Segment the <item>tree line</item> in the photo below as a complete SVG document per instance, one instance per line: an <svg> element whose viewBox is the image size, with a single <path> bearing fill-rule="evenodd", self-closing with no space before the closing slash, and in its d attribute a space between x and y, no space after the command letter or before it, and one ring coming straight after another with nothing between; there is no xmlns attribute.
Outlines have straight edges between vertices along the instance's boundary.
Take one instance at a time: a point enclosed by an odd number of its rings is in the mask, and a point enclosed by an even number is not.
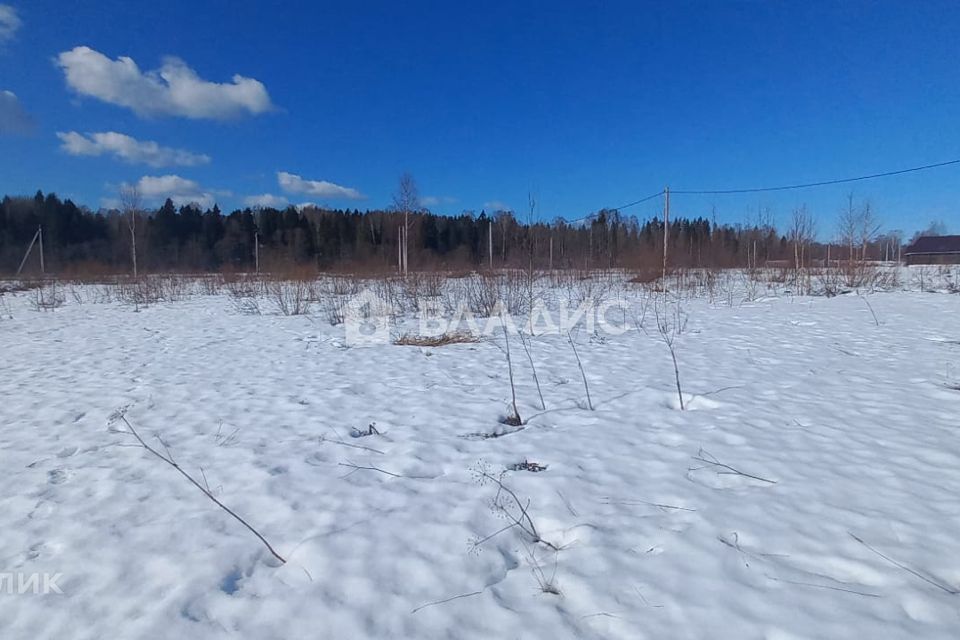
<svg viewBox="0 0 960 640"><path fill-rule="evenodd" d="M508 211L435 215L408 198L403 206L368 210L303 207L239 209L225 214L216 205L206 210L194 204L177 207L169 198L156 211L137 207L96 211L39 191L32 197L4 197L0 205L0 273L15 273L38 228L41 232L47 273L130 273L135 245L140 272L190 272L235 271L310 269L329 271L395 272L405 259L411 270L472 270L488 268L579 269L611 268L654 269L662 260L665 226L661 217L642 220L606 208L575 224L558 217L550 223L535 215L533 203L527 221ZM815 242L812 221L805 212L795 213L792 227L781 234L769 220L748 224L719 224L704 217L671 219L667 233L671 267L749 267L821 260L829 255L829 246ZM868 224L850 222L850 230L861 235L833 244L834 259L847 250L879 260L889 256L891 243ZM36 247L23 269L26 274L40 271Z"/></svg>

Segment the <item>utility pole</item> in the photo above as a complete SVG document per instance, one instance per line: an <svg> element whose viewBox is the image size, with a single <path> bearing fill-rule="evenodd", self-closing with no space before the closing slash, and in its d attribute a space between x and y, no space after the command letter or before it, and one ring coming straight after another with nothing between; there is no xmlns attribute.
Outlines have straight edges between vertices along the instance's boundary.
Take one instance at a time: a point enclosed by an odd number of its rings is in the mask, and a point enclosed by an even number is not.
<svg viewBox="0 0 960 640"><path fill-rule="evenodd" d="M16 275L19 276L31 252L34 245L37 241L38 237L40 233L39 227L38 230L33 237L17 270Z"/></svg>
<svg viewBox="0 0 960 640"><path fill-rule="evenodd" d="M129 225L131 237L131 251L133 267L133 275L135 280L138 279L137 248L136 250L136 218L137 214L136 210L131 210Z"/></svg>
<svg viewBox="0 0 960 640"><path fill-rule="evenodd" d="M401 270L403 275L407 277L409 268L408 257L408 247L409 229L410 225L409 220L409 207L405 207L404 214L404 220L401 235L402 256L401 259Z"/></svg>
<svg viewBox="0 0 960 640"><path fill-rule="evenodd" d="M40 256L40 260L41 274L45 274L44 252L43 247L42 225L38 227L39 248Z"/></svg>
<svg viewBox="0 0 960 640"><path fill-rule="evenodd" d="M255 262L255 272L258 276L260 274L259 253L259 231L255 231L255 244L254 248Z"/></svg>
<svg viewBox="0 0 960 640"><path fill-rule="evenodd" d="M407 277L409 268L408 257L408 247L409 227L406 221L407 215L405 212L405 221L402 234L403 238L402 246L403 244L403 275Z"/></svg>
<svg viewBox="0 0 960 640"><path fill-rule="evenodd" d="M549 240L549 269L552 273L553 269L553 234L551 229L551 234Z"/></svg>
<svg viewBox="0 0 960 640"><path fill-rule="evenodd" d="M669 218L670 206L670 198L669 185L664 190L665 201L664 212L664 234L663 257L662 285L664 290L666 290L666 281L668 261Z"/></svg>
<svg viewBox="0 0 960 640"><path fill-rule="evenodd" d="M493 239L493 223L492 219L488 221L488 249L489 267L492 271L493 267L493 249L492 245Z"/></svg>

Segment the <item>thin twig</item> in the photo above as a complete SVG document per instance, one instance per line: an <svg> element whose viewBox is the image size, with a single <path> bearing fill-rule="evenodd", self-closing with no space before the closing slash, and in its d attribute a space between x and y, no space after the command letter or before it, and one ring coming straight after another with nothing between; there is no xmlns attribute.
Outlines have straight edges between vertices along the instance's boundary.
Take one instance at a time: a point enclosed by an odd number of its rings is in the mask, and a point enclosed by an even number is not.
<svg viewBox="0 0 960 640"><path fill-rule="evenodd" d="M578 364L581 374L587 398L588 407L592 412L594 409L591 399L587 380L582 363L575 346L573 338L568 330L568 341L571 346Z"/></svg>
<svg viewBox="0 0 960 640"><path fill-rule="evenodd" d="M794 585L825 589L849 593L862 596L878 598L883 596L878 594L839 587L806 582L789 580L775 577L765 573L764 576L773 581Z"/></svg>
<svg viewBox="0 0 960 640"><path fill-rule="evenodd" d="M673 345L672 340L666 341L672 360L675 373L675 379L681 411L685 411L685 405L681 386L679 370L678 364Z"/></svg>
<svg viewBox="0 0 960 640"><path fill-rule="evenodd" d="M879 551L851 532L847 533L855 540L880 557L897 567L942 590L949 594L954 595L960 594L960 590L945 585L903 564Z"/></svg>
<svg viewBox="0 0 960 640"><path fill-rule="evenodd" d="M534 542L540 542L555 550L561 550L557 546L541 538L528 512L530 500L524 505L514 491L504 484L501 477L496 477L485 471L480 471L479 475L495 483L498 488L493 503L513 523L499 531L486 537L475 545L476 546L505 531L515 526L519 528L530 536ZM501 493L509 495L521 515L518 516L508 510L501 502Z"/></svg>
<svg viewBox="0 0 960 640"><path fill-rule="evenodd" d="M325 442L329 442L352 448L370 451L384 456L385 452L368 446L345 442L340 435L335 430L331 429L338 438L335 440L328 439L321 435L319 439L321 443Z"/></svg>
<svg viewBox="0 0 960 640"><path fill-rule="evenodd" d="M875 325L879 327L880 323L876 314L872 306L865 296L858 293L858 296L864 301L871 313L875 322Z"/></svg>
<svg viewBox="0 0 960 640"><path fill-rule="evenodd" d="M508 332L502 312L500 317L504 335L506 351L505 350L508 366L509 378L512 396L513 419L515 423L514 427L523 423L518 410L516 396L510 348L510 344Z"/></svg>
<svg viewBox="0 0 960 640"><path fill-rule="evenodd" d="M739 470L729 465L720 462L711 454L705 451L701 448L697 456L693 456L693 459L704 463L711 466L718 467L728 470L729 473L746 477L771 484L777 484L777 481L746 473ZM710 456L710 459L703 458L704 454Z"/></svg>
<svg viewBox="0 0 960 640"><path fill-rule="evenodd" d="M575 517L579 517L577 512L574 508L570 502L562 492L557 488L556 492L564 503L567 509L571 514L571 515Z"/></svg>
<svg viewBox="0 0 960 640"><path fill-rule="evenodd" d="M605 504L620 504L629 506L641 504L667 510L679 510L691 512L695 512L696 509L672 505L652 502L638 499L633 499L619 500L608 497L604 497L603 500Z"/></svg>
<svg viewBox="0 0 960 640"><path fill-rule="evenodd" d="M518 331L521 341L523 347L530 363L541 404L542 409L546 410L545 402L542 393L536 369L523 332L522 330Z"/></svg>
<svg viewBox="0 0 960 640"><path fill-rule="evenodd" d="M452 597L424 604L415 608L411 612L412 614L417 612L422 609L432 606L446 603L455 600L468 597L479 595L483 593L483 590L474 592L457 595Z"/></svg>
<svg viewBox="0 0 960 640"><path fill-rule="evenodd" d="M285 565L286 561L254 527L221 502L200 484L177 463L170 457L165 456L147 444L124 415L120 413L119 417L144 448L149 452L174 468L206 496L250 531L261 541L276 559Z"/></svg>
<svg viewBox="0 0 960 640"><path fill-rule="evenodd" d="M393 477L402 478L405 476L381 469L377 467L369 466L365 466L357 465L349 462L347 463L338 463L338 466L342 466L352 468L354 471L349 472L346 477L359 470L367 470L376 471Z"/></svg>

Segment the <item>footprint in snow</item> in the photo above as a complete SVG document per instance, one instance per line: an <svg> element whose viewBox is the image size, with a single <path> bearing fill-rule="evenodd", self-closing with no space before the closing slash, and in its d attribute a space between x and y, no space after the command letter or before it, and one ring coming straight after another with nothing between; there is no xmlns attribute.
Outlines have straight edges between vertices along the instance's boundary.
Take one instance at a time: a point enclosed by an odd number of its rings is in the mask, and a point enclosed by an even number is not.
<svg viewBox="0 0 960 640"><path fill-rule="evenodd" d="M58 485L67 482L72 474L68 470L61 468L57 468L48 472L48 483L51 484Z"/></svg>
<svg viewBox="0 0 960 640"><path fill-rule="evenodd" d="M28 518L33 519L41 519L46 518L52 515L55 507L53 503L45 500L41 500L28 515Z"/></svg>

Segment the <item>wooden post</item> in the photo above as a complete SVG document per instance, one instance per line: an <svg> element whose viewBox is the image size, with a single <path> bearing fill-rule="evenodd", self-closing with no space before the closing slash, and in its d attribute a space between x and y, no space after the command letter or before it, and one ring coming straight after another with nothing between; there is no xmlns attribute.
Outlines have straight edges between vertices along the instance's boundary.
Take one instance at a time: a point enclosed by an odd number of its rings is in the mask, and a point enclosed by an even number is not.
<svg viewBox="0 0 960 640"><path fill-rule="evenodd" d="M404 220L402 238L402 272L405 277L408 273L408 246L409 224L409 210L404 210Z"/></svg>
<svg viewBox="0 0 960 640"><path fill-rule="evenodd" d="M493 239L493 229L492 225L493 223L492 219L488 221L488 245L489 263L489 267L492 271L493 267L493 249L492 245Z"/></svg>
<svg viewBox="0 0 960 640"><path fill-rule="evenodd" d="M137 212L135 208L130 211L130 219L128 223L131 235L131 253L134 279L136 280L138 276L137 252L136 247L136 220Z"/></svg>
<svg viewBox="0 0 960 640"><path fill-rule="evenodd" d="M258 276L260 274L259 253L259 233L257 230L255 233L255 271Z"/></svg>
<svg viewBox="0 0 960 640"><path fill-rule="evenodd" d="M670 200L669 187L666 187L664 191L665 200L664 209L664 232L663 261L662 285L665 291L666 289L666 281L668 261L669 220Z"/></svg>
<svg viewBox="0 0 960 640"><path fill-rule="evenodd" d="M16 275L19 276L31 252L33 247L37 240L40 232L39 227L38 230L33 237L17 270Z"/></svg>
<svg viewBox="0 0 960 640"><path fill-rule="evenodd" d="M44 253L43 246L42 225L38 229L39 244L40 260L41 274L45 274Z"/></svg>

